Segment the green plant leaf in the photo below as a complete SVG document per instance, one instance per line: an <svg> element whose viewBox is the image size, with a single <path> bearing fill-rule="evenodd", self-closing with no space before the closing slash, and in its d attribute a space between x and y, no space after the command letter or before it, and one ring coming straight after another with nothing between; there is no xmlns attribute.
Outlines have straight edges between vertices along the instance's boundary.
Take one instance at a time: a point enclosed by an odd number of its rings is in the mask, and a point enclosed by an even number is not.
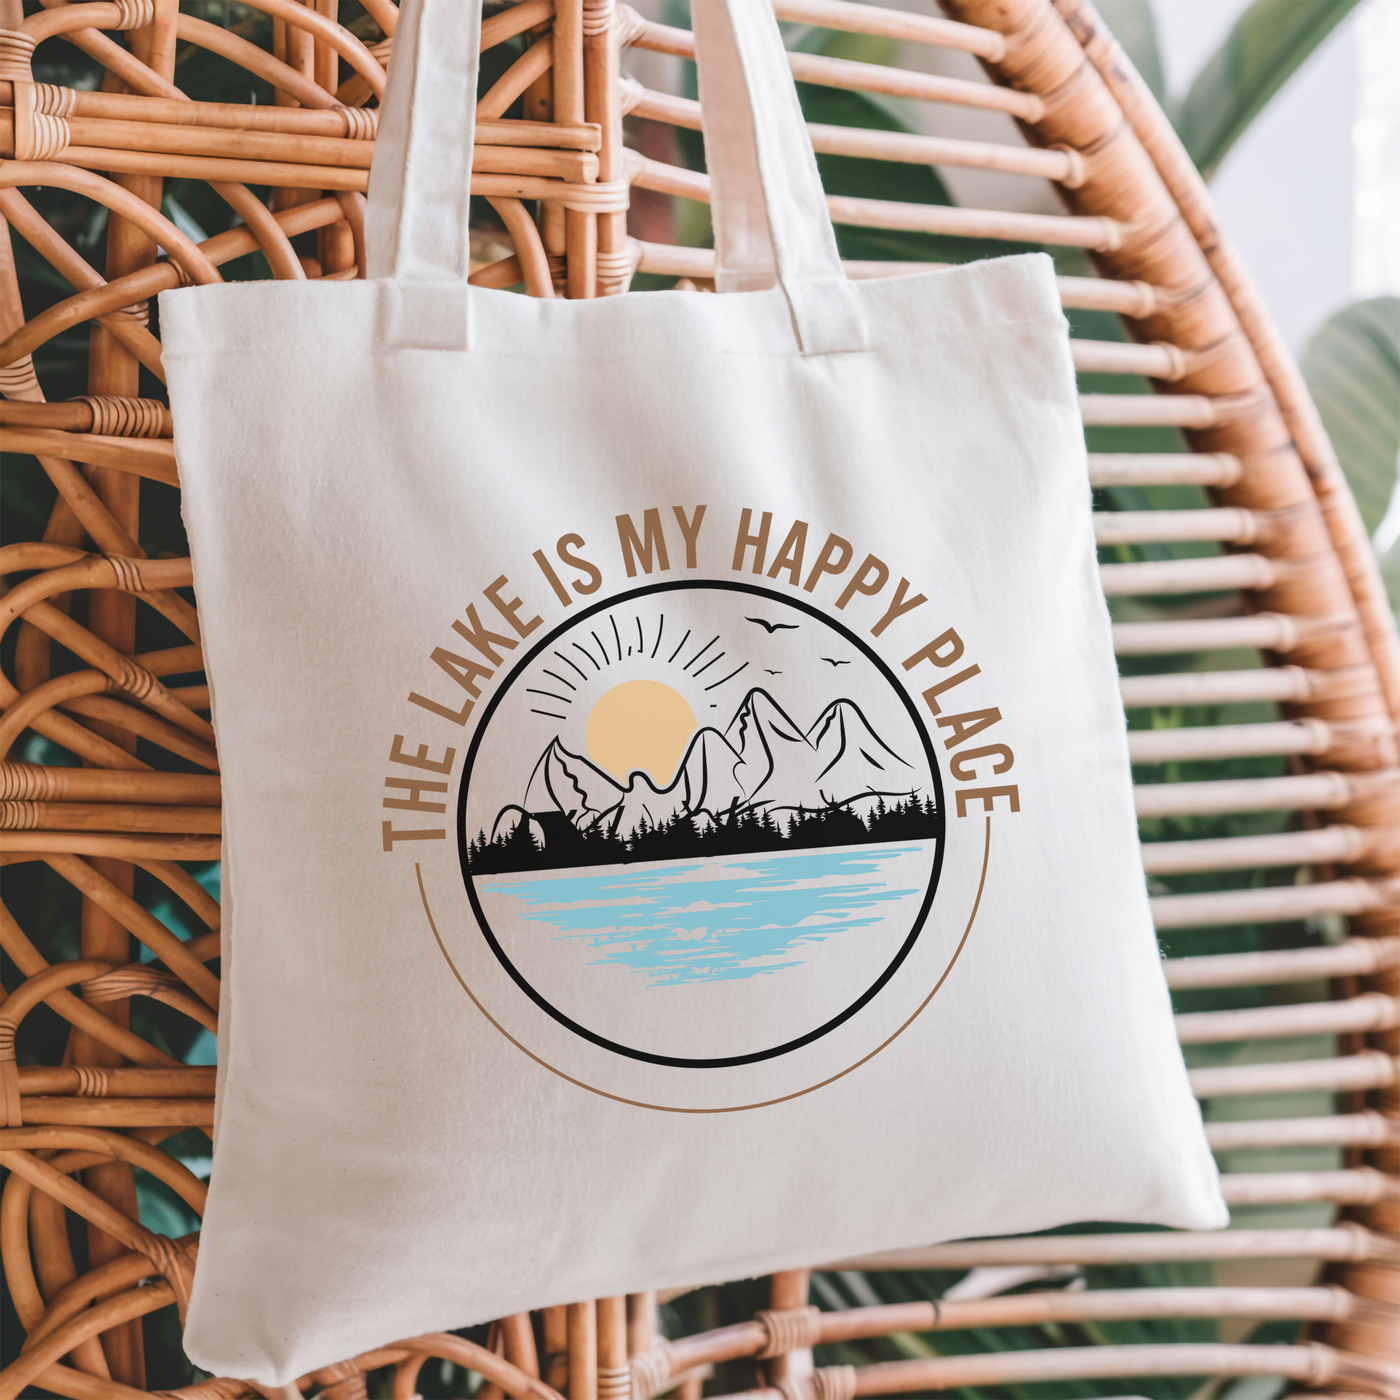
<svg viewBox="0 0 1400 1400"><path fill-rule="evenodd" d="M200 1228L200 1220L185 1203L167 1184L139 1169L136 1173L136 1195L141 1222L147 1228L174 1238L196 1231Z"/></svg>
<svg viewBox="0 0 1400 1400"><path fill-rule="evenodd" d="M167 193L162 202L162 211L178 230L196 243L204 242L209 236L196 220L174 196Z"/></svg>
<svg viewBox="0 0 1400 1400"><path fill-rule="evenodd" d="M1098 0L1097 8L1101 16L1159 102L1165 98L1165 81L1155 20L1150 0Z"/></svg>
<svg viewBox="0 0 1400 1400"><path fill-rule="evenodd" d="M1198 73L1185 97L1173 105L1173 123L1197 166L1208 177L1271 98L1357 4L1360 0L1255 0L1236 23L1227 38Z"/></svg>
<svg viewBox="0 0 1400 1400"><path fill-rule="evenodd" d="M1381 558L1380 563L1382 577L1392 610L1400 622L1400 539L1398 539Z"/></svg>
<svg viewBox="0 0 1400 1400"><path fill-rule="evenodd" d="M898 64L900 41L885 36L861 34L847 31L832 31L813 25L794 24L784 26L784 43L790 51L815 54L852 61L889 66Z"/></svg>
<svg viewBox="0 0 1400 1400"><path fill-rule="evenodd" d="M1302 358L1301 369L1349 482L1368 532L1374 532L1386 513L1395 490L1400 434L1400 297L1388 296L1355 303L1332 316L1311 338ZM1400 571L1399 556L1387 565L1393 580Z"/></svg>

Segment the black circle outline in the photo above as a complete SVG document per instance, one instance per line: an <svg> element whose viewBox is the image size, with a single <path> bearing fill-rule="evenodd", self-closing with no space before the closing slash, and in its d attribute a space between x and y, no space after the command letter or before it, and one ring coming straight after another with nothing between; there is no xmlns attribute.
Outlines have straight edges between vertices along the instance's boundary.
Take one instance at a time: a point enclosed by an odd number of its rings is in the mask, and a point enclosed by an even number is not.
<svg viewBox="0 0 1400 1400"><path fill-rule="evenodd" d="M479 928L499 962L524 993L556 1022L598 1047L643 1062L678 1068L729 1068L772 1059L810 1044L849 1020L878 994L906 959L922 931L940 879L945 846L946 822L943 787L935 750L913 700L893 672L865 641L811 604L755 585L734 581L699 579L668 581L634 589L596 603L567 619L533 646L517 663L488 703L476 727L464 761L457 805L457 833L460 867L466 891ZM937 814L935 859L924 898L907 938L883 972L859 998L820 1027L771 1049L737 1056L699 1059L659 1055L621 1045L585 1028L549 1003L513 964L494 935L468 874L465 808L474 761L495 712L509 690L541 652L583 620L636 599L666 592L697 589L747 593L801 610L836 631L870 660L902 701L921 740L933 782Z"/></svg>

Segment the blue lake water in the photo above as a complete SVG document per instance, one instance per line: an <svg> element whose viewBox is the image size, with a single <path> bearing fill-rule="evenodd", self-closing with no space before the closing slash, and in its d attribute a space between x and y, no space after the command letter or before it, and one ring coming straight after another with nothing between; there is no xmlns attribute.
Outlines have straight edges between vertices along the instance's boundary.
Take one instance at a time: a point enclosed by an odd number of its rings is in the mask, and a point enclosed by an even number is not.
<svg viewBox="0 0 1400 1400"><path fill-rule="evenodd" d="M907 885L909 866L904 866L905 887L894 888L883 873L900 858L922 853L920 844L895 847L819 850L644 867L480 879L481 892L520 901L510 912L555 936L598 951L591 963L620 965L656 985L746 979L802 965L811 946L882 922L891 905L920 892Z"/></svg>

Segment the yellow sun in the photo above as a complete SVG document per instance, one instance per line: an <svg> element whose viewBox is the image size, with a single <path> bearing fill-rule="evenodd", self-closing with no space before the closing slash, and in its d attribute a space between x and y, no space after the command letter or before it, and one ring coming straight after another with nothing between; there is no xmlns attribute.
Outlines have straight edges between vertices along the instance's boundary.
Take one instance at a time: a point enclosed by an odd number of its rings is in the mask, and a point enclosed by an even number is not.
<svg viewBox="0 0 1400 1400"><path fill-rule="evenodd" d="M633 769L644 768L659 785L669 782L698 723L690 705L676 690L660 682L640 679L619 684L606 692L593 706L586 725L586 746L593 761L622 781Z"/></svg>

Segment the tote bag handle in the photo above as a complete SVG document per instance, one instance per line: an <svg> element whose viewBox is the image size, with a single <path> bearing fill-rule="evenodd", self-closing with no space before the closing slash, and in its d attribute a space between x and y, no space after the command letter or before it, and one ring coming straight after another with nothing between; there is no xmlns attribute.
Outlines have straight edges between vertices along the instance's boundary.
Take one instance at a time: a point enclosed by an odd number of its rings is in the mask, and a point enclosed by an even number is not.
<svg viewBox="0 0 1400 1400"><path fill-rule="evenodd" d="M716 287L720 293L782 287L788 301L800 349L805 355L866 349L866 331L857 296L844 275L812 147L770 0L691 0L716 253Z"/></svg>
<svg viewBox="0 0 1400 1400"><path fill-rule="evenodd" d="M722 293L781 287L789 303L798 349L806 355L866 349L866 331L855 291L844 277L812 150L770 0L692 0L717 253L717 287ZM480 0L402 0L369 187L366 234L369 277L398 283L401 327L394 339L431 346L466 348L466 281L470 268L468 221L480 29ZM446 291L453 283L464 288L460 299Z"/></svg>

